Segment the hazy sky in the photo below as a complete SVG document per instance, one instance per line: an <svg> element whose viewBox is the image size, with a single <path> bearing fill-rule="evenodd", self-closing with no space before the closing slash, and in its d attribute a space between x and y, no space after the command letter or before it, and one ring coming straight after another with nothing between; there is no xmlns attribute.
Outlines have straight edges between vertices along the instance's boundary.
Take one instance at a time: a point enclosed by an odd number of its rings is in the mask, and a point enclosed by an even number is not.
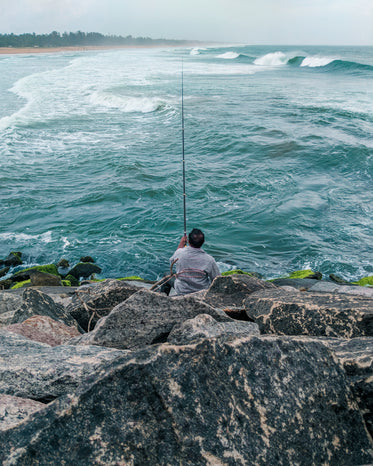
<svg viewBox="0 0 373 466"><path fill-rule="evenodd" d="M373 45L373 0L125 0L0 0L0 33L13 33L18 34L24 32L48 33L55 29L60 32L69 31L100 32L106 34L145 36L156 38L209 40L250 44L288 44Z"/></svg>

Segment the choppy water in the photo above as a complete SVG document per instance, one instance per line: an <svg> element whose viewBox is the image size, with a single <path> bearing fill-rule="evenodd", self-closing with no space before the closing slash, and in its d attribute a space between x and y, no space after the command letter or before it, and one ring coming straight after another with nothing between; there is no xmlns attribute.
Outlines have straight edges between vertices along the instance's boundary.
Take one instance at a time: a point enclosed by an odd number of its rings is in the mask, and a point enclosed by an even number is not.
<svg viewBox="0 0 373 466"><path fill-rule="evenodd" d="M71 53L0 56L0 257L6 256L10 250L20 250L29 255L28 263L48 263L66 257L73 262L83 255L92 255L103 269L103 276L122 276L136 274L153 279L167 271L168 261L183 231L181 160L181 59L184 67L185 145L186 149L188 230L195 226L204 230L207 237L206 250L214 255L223 270L237 267L274 277L293 270L310 267L326 274L333 272L350 279L373 274L372 236L373 232L373 47L243 47L235 46L222 48L123 50Z"/></svg>

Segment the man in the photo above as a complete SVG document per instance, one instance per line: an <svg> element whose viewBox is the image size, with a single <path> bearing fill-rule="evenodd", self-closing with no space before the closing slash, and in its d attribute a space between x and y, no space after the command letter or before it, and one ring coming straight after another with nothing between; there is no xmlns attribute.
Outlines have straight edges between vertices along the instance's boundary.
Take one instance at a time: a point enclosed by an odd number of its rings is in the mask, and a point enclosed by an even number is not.
<svg viewBox="0 0 373 466"><path fill-rule="evenodd" d="M187 237L183 236L179 244L178 248L170 259L171 263L177 259L176 265L176 270L177 276L173 285L177 295L183 295L208 288L214 278L220 274L219 269L213 257L208 254L201 248L205 240L203 232L198 229L193 229L188 236L189 246L187 246Z"/></svg>

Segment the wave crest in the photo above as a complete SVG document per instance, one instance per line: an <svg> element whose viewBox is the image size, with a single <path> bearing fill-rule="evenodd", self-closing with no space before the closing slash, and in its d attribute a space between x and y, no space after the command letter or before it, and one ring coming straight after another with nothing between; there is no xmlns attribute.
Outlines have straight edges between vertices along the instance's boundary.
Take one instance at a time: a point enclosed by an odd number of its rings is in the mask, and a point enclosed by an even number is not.
<svg viewBox="0 0 373 466"><path fill-rule="evenodd" d="M90 103L96 106L121 110L126 113L138 112L139 113L151 113L164 108L166 103L157 97L148 98L150 97L132 97L115 95L107 92L100 92L98 91L91 94L89 98Z"/></svg>
<svg viewBox="0 0 373 466"><path fill-rule="evenodd" d="M235 59L239 57L241 55L236 52L230 51L228 52L226 52L217 56L216 58L227 59Z"/></svg>

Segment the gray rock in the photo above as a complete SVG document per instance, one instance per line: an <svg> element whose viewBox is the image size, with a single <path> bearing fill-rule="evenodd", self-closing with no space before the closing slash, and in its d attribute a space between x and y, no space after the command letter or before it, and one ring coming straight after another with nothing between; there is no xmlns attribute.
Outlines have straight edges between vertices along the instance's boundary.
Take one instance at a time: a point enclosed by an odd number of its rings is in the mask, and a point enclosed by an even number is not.
<svg viewBox="0 0 373 466"><path fill-rule="evenodd" d="M0 330L0 393L31 399L44 402L48 402L62 395L75 391L85 378L92 374L98 374L103 366L109 361L122 356L127 352L94 347L59 346L51 347L46 344L36 342L16 334Z"/></svg>
<svg viewBox="0 0 373 466"><path fill-rule="evenodd" d="M14 312L19 308L22 303L22 296L8 292L4 292L0 291L0 315L6 313L10 312Z"/></svg>
<svg viewBox="0 0 373 466"><path fill-rule="evenodd" d="M272 280L271 284L272 283L277 286L281 287L288 286L301 290L306 291L310 289L318 283L319 282L314 279L305 278L303 279L294 279L284 278L280 278L278 279Z"/></svg>
<svg viewBox="0 0 373 466"><path fill-rule="evenodd" d="M368 298L373 298L373 288L369 287L364 287L355 285L340 285L335 283L329 282L316 282L310 289L310 291L315 292L323 292L344 294L364 296Z"/></svg>
<svg viewBox="0 0 373 466"><path fill-rule="evenodd" d="M54 302L52 298L36 289L28 288L24 290L22 297L23 301L19 309L15 312L11 324L20 323L35 315L42 315L47 316L57 321L62 322L68 326L76 327L81 330L77 322L65 309L63 305Z"/></svg>
<svg viewBox="0 0 373 466"><path fill-rule="evenodd" d="M8 272L10 269L10 267L3 267L5 268L1 268L0 271L0 278L5 276Z"/></svg>
<svg viewBox="0 0 373 466"><path fill-rule="evenodd" d="M277 288L272 284L248 275L232 275L228 276L220 276L216 277L205 295L204 300L209 304L217 308L234 307L243 307L245 299L253 292L264 289L272 289Z"/></svg>
<svg viewBox="0 0 373 466"><path fill-rule="evenodd" d="M328 347L333 350L345 369L350 386L364 418L368 430L373 439L373 337L367 337L363 338L354 338L349 340L343 339L331 339L323 340Z"/></svg>
<svg viewBox="0 0 373 466"><path fill-rule="evenodd" d="M71 302L68 306L67 310L71 316L75 319L84 330L88 332L88 325L93 312L92 309L97 310L91 321L90 330L94 328L99 318L108 315L114 307L127 299L133 294L137 292L139 288L123 281L119 281L114 279L108 279L103 282L98 283L93 286L86 286L78 288L75 292Z"/></svg>
<svg viewBox="0 0 373 466"><path fill-rule="evenodd" d="M72 464L84 466L88 464L175 465L308 465L368 464L373 461L371 444L360 413L347 385L344 371L323 344L293 338L268 336L236 339L229 341L218 339L204 340L198 344L183 346L161 345L139 351L125 358L115 360L86 382L75 393L57 400L16 427L0 433L0 462L7 464Z"/></svg>
<svg viewBox="0 0 373 466"><path fill-rule="evenodd" d="M93 263L83 262L76 265L69 271L67 275L71 275L75 277L75 278L79 280L81 278L85 279L90 277L92 275L101 273L102 269Z"/></svg>
<svg viewBox="0 0 373 466"><path fill-rule="evenodd" d="M97 345L125 349L133 349L157 343L165 342L174 325L195 317L199 314L209 314L219 321L232 321L224 312L216 310L207 304L190 296L170 298L144 289L134 294L125 301L114 308L109 315L100 319L93 331L71 340L69 344L82 344Z"/></svg>
<svg viewBox="0 0 373 466"><path fill-rule="evenodd" d="M239 337L251 335L259 335L259 328L256 323L239 321L227 322L217 322L212 316L205 314L201 314L196 317L174 326L167 340L170 344L183 345L205 338L213 338L221 336L230 337Z"/></svg>
<svg viewBox="0 0 373 466"><path fill-rule="evenodd" d="M8 395L4 395L0 394L0 431L6 430L13 427L18 424L26 418L31 414L45 408L45 404L32 400Z"/></svg>
<svg viewBox="0 0 373 466"><path fill-rule="evenodd" d="M373 336L373 299L357 296L309 292L305 293L290 292L279 289L277 290L264 290L250 295L245 302L245 307L247 315L258 324L262 333L273 333L281 335L306 335L350 338L364 336Z"/></svg>
<svg viewBox="0 0 373 466"><path fill-rule="evenodd" d="M61 278L58 276L51 274L35 270L31 272L30 273L31 285L34 286L62 286Z"/></svg>

